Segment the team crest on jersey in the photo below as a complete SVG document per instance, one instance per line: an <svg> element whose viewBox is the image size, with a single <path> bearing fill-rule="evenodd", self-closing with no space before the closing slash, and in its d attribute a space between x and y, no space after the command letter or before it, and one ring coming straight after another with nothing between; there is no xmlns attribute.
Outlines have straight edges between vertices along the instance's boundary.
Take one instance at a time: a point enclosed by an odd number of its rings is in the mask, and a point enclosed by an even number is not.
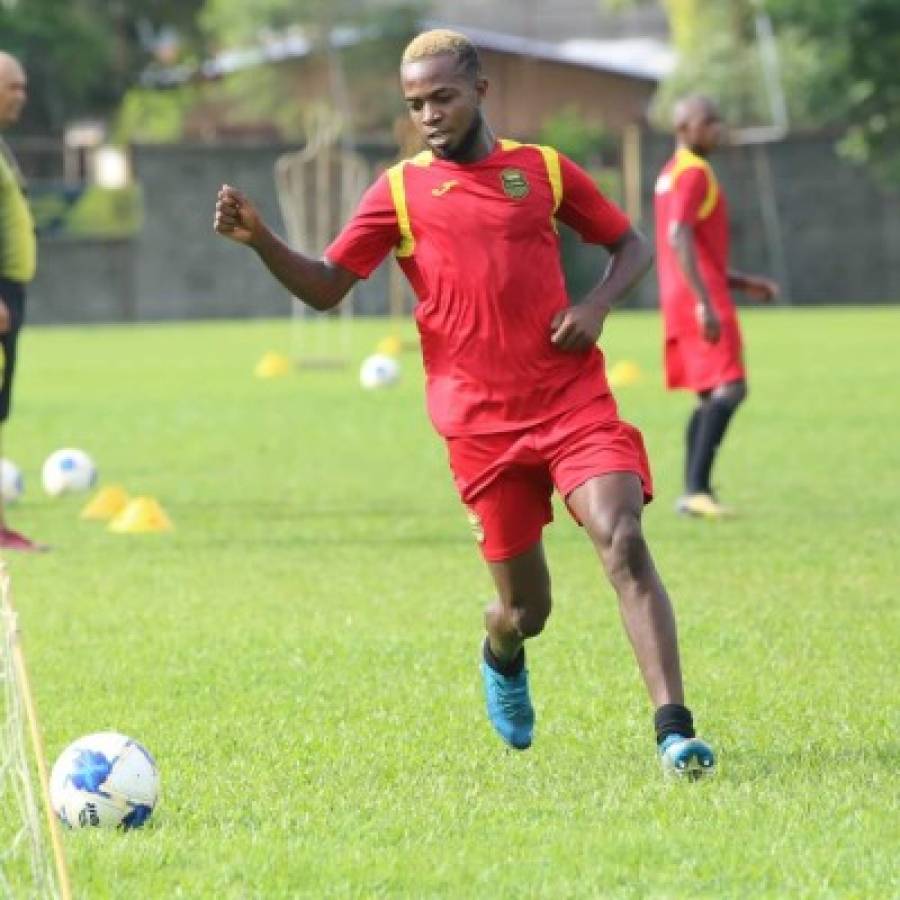
<svg viewBox="0 0 900 900"><path fill-rule="evenodd" d="M505 194L509 197L517 200L525 198L530 192L530 186L525 176L520 170L513 168L506 168L500 174L500 179Z"/></svg>
<svg viewBox="0 0 900 900"><path fill-rule="evenodd" d="M485 539L484 529L480 516L472 509L467 506L466 511L469 524L475 538L478 543L483 543Z"/></svg>
<svg viewBox="0 0 900 900"><path fill-rule="evenodd" d="M672 188L673 182L671 175L669 173L665 173L660 175L655 184L655 194L663 194L668 192Z"/></svg>

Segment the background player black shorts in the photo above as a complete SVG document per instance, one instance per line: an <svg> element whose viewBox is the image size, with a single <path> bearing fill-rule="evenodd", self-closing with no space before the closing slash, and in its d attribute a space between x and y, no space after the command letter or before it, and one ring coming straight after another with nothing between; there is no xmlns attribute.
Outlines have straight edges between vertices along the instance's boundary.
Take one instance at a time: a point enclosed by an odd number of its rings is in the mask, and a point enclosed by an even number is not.
<svg viewBox="0 0 900 900"><path fill-rule="evenodd" d="M18 335L24 320L25 290L22 284L0 277L0 297L8 309L10 318L10 327L6 334L0 335L0 346L2 346L3 357L0 361L2 368L2 384L0 384L0 423L5 422L9 416L13 381L15 370Z"/></svg>

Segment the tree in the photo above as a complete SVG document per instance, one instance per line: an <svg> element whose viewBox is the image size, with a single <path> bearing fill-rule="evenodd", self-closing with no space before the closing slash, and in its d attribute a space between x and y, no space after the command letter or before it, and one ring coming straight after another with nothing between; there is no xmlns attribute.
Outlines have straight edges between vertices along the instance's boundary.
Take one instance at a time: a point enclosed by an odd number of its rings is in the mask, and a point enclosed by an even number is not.
<svg viewBox="0 0 900 900"><path fill-rule="evenodd" d="M36 133L59 133L68 121L83 116L105 116L115 108L124 94L156 52L161 36L180 37L184 52L194 52L201 38L195 18L204 0L69 0L64 4L54 0L8 0L0 6L0 33L3 37L3 48L21 59L28 73L30 100L23 117L22 129Z"/></svg>
<svg viewBox="0 0 900 900"><path fill-rule="evenodd" d="M900 186L900 13L899 0L662 0L680 60L676 71L662 87L654 107L654 119L666 123L673 98L687 91L701 90L718 100L728 121L736 125L761 124L768 119L754 19L758 11L768 12L775 30L782 82L792 128L830 128L842 131L839 149L846 155L867 164L880 179ZM615 0L627 4L643 0Z"/></svg>
<svg viewBox="0 0 900 900"><path fill-rule="evenodd" d="M900 67L896 64L900 56L900 4L895 0L769 0L777 19L800 31L814 43L826 64L828 76L821 84L828 91L822 106L823 121L828 124L846 124L846 133L839 146L844 154L865 164L883 181L900 187Z"/></svg>

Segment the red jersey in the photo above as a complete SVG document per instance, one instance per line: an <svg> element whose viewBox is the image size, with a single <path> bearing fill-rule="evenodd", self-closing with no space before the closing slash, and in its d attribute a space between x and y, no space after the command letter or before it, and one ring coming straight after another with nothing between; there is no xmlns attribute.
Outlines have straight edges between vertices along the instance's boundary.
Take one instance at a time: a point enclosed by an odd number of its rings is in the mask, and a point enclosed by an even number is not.
<svg viewBox="0 0 900 900"><path fill-rule="evenodd" d="M692 226L699 272L715 309L723 320L735 318L735 310L728 286L729 235L726 200L712 169L706 160L685 148L680 148L663 168L655 185L655 202L657 266L661 305L667 337L698 331L694 306L698 300L683 274L674 249L669 242L670 229L676 222Z"/></svg>
<svg viewBox="0 0 900 900"><path fill-rule="evenodd" d="M444 436L476 435L523 429L609 393L602 354L596 347L579 354L563 353L551 344L551 319L569 305L561 263L556 218L573 227L586 242L609 245L621 238L630 225L625 215L602 195L587 173L552 148L501 140L485 159L465 165L436 157L428 150L391 168L366 192L353 218L324 253L329 260L365 279L392 248L417 297L415 316L421 337L429 414L437 430Z"/></svg>

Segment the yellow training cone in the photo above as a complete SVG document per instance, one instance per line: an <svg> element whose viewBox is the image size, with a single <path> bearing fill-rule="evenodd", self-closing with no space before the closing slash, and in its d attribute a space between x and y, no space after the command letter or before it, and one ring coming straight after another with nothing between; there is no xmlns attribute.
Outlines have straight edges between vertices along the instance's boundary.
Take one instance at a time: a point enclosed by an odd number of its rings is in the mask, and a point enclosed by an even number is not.
<svg viewBox="0 0 900 900"><path fill-rule="evenodd" d="M403 343L396 335L390 335L381 339L376 346L376 352L380 354L391 356L395 356L399 355L403 348Z"/></svg>
<svg viewBox="0 0 900 900"><path fill-rule="evenodd" d="M108 531L122 534L173 531L173 525L170 519L156 499L152 497L143 496L134 498L108 525Z"/></svg>
<svg viewBox="0 0 900 900"><path fill-rule="evenodd" d="M271 378L283 376L289 374L291 367L290 360L284 355L270 351L265 353L260 359L254 370L254 375L259 378Z"/></svg>
<svg viewBox="0 0 900 900"><path fill-rule="evenodd" d="M100 489L81 511L80 518L87 520L109 520L118 514L129 503L129 497L123 488L119 485L110 485Z"/></svg>
<svg viewBox="0 0 900 900"><path fill-rule="evenodd" d="M608 381L611 387L617 388L632 385L639 381L642 376L641 370L636 363L627 360L623 360L612 366L608 373Z"/></svg>

